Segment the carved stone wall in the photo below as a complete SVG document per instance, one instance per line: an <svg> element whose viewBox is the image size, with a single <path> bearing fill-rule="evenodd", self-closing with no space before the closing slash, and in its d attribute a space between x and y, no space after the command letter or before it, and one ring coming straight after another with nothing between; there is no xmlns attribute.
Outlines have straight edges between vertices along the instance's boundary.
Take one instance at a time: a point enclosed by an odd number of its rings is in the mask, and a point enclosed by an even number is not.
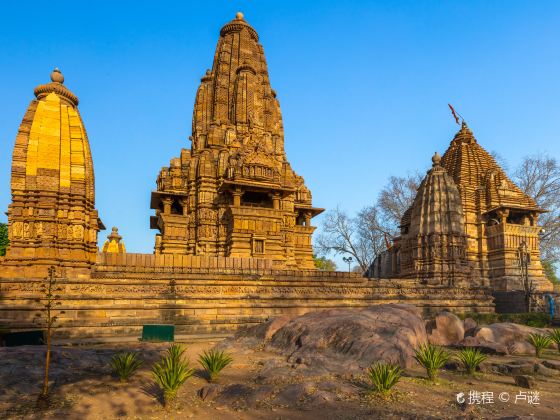
<svg viewBox="0 0 560 420"><path fill-rule="evenodd" d="M345 307L363 307L377 303L404 302L416 305L426 312L434 312L446 309L462 312L493 312L492 297L486 289L428 286L422 286L410 280L370 281L355 273L325 272L314 270L273 270L263 260L259 263L251 259L230 259L222 257L202 257L169 255L117 254L101 254L91 280L64 279L60 281L62 306L61 327L57 331L58 336L79 337L96 337L140 334L142 325L152 323L169 323L175 325L178 333L187 334L229 332L261 322L271 317L284 314L301 314L311 310ZM32 319L37 308L34 298L39 297L40 280L0 280L0 295L2 299L0 317L11 330L20 330L33 327ZM169 265L169 259L190 257L189 266ZM206 258L217 266L210 269L203 267Z"/></svg>

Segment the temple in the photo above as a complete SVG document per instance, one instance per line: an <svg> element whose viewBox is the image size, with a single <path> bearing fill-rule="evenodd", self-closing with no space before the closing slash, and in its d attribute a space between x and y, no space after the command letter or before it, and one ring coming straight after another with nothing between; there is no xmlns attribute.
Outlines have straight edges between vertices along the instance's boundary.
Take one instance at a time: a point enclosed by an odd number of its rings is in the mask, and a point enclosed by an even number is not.
<svg viewBox="0 0 560 420"><path fill-rule="evenodd" d="M422 182L412 205L405 213L401 222L401 233L390 248L377 257L372 267L372 274L378 278L411 277L427 283L437 284L441 282L488 285L495 291L523 290L519 252L528 252L528 276L534 288L539 291L552 291L552 285L544 276L540 259L538 215L544 211L510 180L491 155L479 145L468 126L464 121L442 158L436 153L433 159L433 167Z"/></svg>
<svg viewBox="0 0 560 420"><path fill-rule="evenodd" d="M122 236L118 232L118 228L113 227L111 233L107 237L102 248L102 253L108 253L125 254L126 252L124 241L122 241Z"/></svg>
<svg viewBox="0 0 560 420"><path fill-rule="evenodd" d="M465 123L442 158L437 152L412 204L401 221L400 234L373 265L374 279L355 273L316 270L313 264L311 239L314 229L310 220L323 210L313 206L310 190L290 166L285 153L282 119L278 100L270 85L264 53L255 30L239 14L221 29L212 68L203 77L195 99L190 149L185 149L158 174L156 190L151 193L151 227L158 230L153 254L127 253L119 231L114 227L99 251L97 244L98 231L104 229L95 207L93 160L76 96L65 87L63 75L56 69L51 75L51 83L37 87L19 129L14 146L11 187L12 201L8 209L10 245L6 257L0 257L0 317L11 332L33 329L48 268L55 267L62 303L56 333L60 337L93 337L138 336L144 324L173 324L178 334L225 334L283 315L293 315L323 309L350 307L361 308L381 303L411 303L427 314L447 310L459 313L495 312L496 292L502 290L505 310L511 310L510 290L520 289L519 251L523 249L530 256L527 271L538 290L535 308L542 308L550 283L544 278L539 258L539 214L543 211L511 182L489 154L480 147Z"/></svg>
<svg viewBox="0 0 560 420"><path fill-rule="evenodd" d="M311 236L316 227L311 226L311 218L323 210L313 207L311 194L302 177L297 175L288 162L284 148L284 134L279 102L270 84L264 52L257 33L239 12L236 18L222 27L212 67L202 78L196 95L192 125L191 148L181 150L180 156L171 160L169 167L163 167L157 178L157 190L152 193L151 207L156 213L151 219L151 228L160 230L156 237L155 254L173 254L263 258L273 260L275 267L313 268Z"/></svg>
<svg viewBox="0 0 560 420"><path fill-rule="evenodd" d="M50 265L63 267L68 275L88 276L91 268L95 263L97 254L97 233L104 227L95 208L95 196L93 164L88 139L78 108L78 98L64 86L64 77L56 68L51 75L51 82L34 88L35 97L28 106L18 131L13 152L11 179L12 202L8 209L9 245L2 269L4 275L18 277L45 276Z"/></svg>

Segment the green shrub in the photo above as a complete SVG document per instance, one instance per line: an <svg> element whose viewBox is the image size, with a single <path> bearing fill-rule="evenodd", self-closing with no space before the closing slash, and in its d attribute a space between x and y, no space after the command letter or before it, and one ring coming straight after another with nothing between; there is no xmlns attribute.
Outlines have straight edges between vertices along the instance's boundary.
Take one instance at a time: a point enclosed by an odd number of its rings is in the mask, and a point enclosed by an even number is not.
<svg viewBox="0 0 560 420"><path fill-rule="evenodd" d="M532 344L535 349L535 354L537 358L540 358L541 352L549 346L552 342L551 337L543 334L539 334L533 333L535 334L530 334L528 340L530 344Z"/></svg>
<svg viewBox="0 0 560 420"><path fill-rule="evenodd" d="M207 374L208 378L210 382L214 381L222 370L230 364L233 360L231 356L223 351L218 351L213 349L209 351L204 351L203 354L199 355L199 362L204 369Z"/></svg>
<svg viewBox="0 0 560 420"><path fill-rule="evenodd" d="M159 385L163 392L164 404L167 405L174 400L180 387L184 384L186 380L194 374L194 369L190 368L190 364L188 360L183 360L183 354L185 350L180 345L174 344L168 349L166 354L159 362L154 365L152 373L157 384Z"/></svg>
<svg viewBox="0 0 560 420"><path fill-rule="evenodd" d="M112 356L110 363L113 373L119 377L121 382L127 381L143 363L143 361L139 359L137 353L133 352L120 352Z"/></svg>
<svg viewBox="0 0 560 420"><path fill-rule="evenodd" d="M457 357L465 369L470 375L474 374L477 368L483 361L487 359L486 355L480 352L481 351L477 348L466 347L460 351Z"/></svg>
<svg viewBox="0 0 560 420"><path fill-rule="evenodd" d="M555 329L550 333L549 334L550 340L557 344L559 352L560 350L560 329Z"/></svg>
<svg viewBox="0 0 560 420"><path fill-rule="evenodd" d="M385 394L389 393L392 387L399 381L403 371L399 365L382 362L378 362L371 365L368 369L367 374L372 384L374 391Z"/></svg>
<svg viewBox="0 0 560 420"><path fill-rule="evenodd" d="M415 350L415 358L421 366L422 365L426 370L428 378L432 381L437 377L437 371L450 359L450 354L442 348L428 343L420 346L419 348Z"/></svg>
<svg viewBox="0 0 560 420"><path fill-rule="evenodd" d="M500 322L510 322L529 326L539 328L547 327L550 323L550 318L547 314L539 312L532 312L528 313L508 313L504 314L492 313L473 313L461 314L460 318L464 319L470 317L480 324L490 324Z"/></svg>

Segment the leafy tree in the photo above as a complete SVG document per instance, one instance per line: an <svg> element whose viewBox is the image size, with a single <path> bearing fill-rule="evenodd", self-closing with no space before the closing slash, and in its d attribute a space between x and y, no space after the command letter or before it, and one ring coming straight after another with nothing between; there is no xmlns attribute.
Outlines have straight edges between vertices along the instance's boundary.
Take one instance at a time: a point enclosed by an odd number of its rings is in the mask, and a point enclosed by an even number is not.
<svg viewBox="0 0 560 420"><path fill-rule="evenodd" d="M1 223L0 224L0 256L4 256L6 254L6 250L9 244L8 235L8 228L7 224Z"/></svg>
<svg viewBox="0 0 560 420"><path fill-rule="evenodd" d="M321 271L336 271L337 267L335 262L323 256L322 257L318 257L318 256L314 254L313 257L314 264L317 269Z"/></svg>
<svg viewBox="0 0 560 420"><path fill-rule="evenodd" d="M560 282L556 272L556 260L552 260L548 259L550 260L543 260L542 263L544 272L546 276L551 282L555 284L559 284Z"/></svg>

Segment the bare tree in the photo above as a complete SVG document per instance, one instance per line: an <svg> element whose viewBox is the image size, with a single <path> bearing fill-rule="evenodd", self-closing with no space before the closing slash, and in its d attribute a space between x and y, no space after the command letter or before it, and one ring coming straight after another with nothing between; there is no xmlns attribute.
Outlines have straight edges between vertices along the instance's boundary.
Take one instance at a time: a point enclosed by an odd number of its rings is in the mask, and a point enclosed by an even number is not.
<svg viewBox="0 0 560 420"><path fill-rule="evenodd" d="M388 183L381 192L376 205L366 206L354 217L350 217L343 211L338 208L327 212L323 221L321 232L316 239L316 248L320 255L333 255L346 254L352 256L362 271L366 271L377 255L387 248L387 242L398 233L398 227L404 213L413 202L420 180L419 173L406 177L390 177Z"/></svg>
<svg viewBox="0 0 560 420"><path fill-rule="evenodd" d="M560 167L556 159L542 155L525 157L520 165L513 175L514 180L517 184L526 194L534 199L539 207L547 210L547 213L542 214L539 219L539 224L543 227L543 231L541 235L541 257L544 262L555 263L560 257Z"/></svg>
<svg viewBox="0 0 560 420"><path fill-rule="evenodd" d="M61 305L60 296L55 294L63 289L58 286L58 280L55 267L51 266L48 270L48 275L41 286L42 298L36 300L42 307L39 313L36 314L37 319L46 330L46 346L45 365L43 385L42 391L38 398L37 403L38 407L46 408L50 405L49 394L49 371L51 356L51 346L52 330L56 327L55 323L59 320L57 315L64 314L64 312L56 308Z"/></svg>
<svg viewBox="0 0 560 420"><path fill-rule="evenodd" d="M321 233L317 236L316 243L316 247L319 253L323 255L335 254L333 255L346 254L352 256L363 271L367 270L383 243L383 232L376 228L378 225L376 218L377 211L375 207L370 207L362 210L357 217L351 218L343 211L338 208L327 212L323 221Z"/></svg>
<svg viewBox="0 0 560 420"><path fill-rule="evenodd" d="M395 235L398 233L398 227L405 212L411 205L415 197L422 178L418 171L405 177L399 177L391 176L386 185L382 190L379 195L377 203L383 225Z"/></svg>

